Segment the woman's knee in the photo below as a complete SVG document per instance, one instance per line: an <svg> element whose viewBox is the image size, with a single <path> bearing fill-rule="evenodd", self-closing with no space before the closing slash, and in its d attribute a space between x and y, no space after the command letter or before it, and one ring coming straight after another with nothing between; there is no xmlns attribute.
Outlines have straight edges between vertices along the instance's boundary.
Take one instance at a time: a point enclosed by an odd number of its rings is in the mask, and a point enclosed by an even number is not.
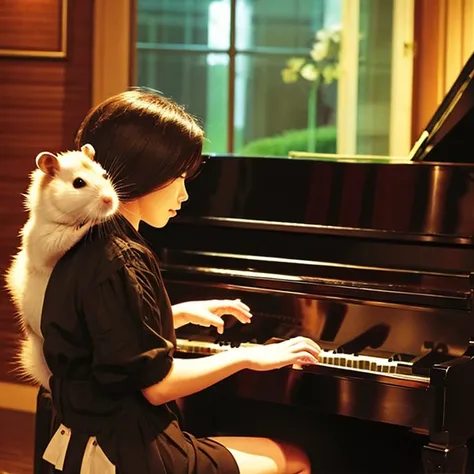
<svg viewBox="0 0 474 474"><path fill-rule="evenodd" d="M288 474L311 474L311 463L309 458L307 454L303 449L296 445L284 442L280 443L279 444L284 453L286 459Z"/></svg>
<svg viewBox="0 0 474 474"><path fill-rule="evenodd" d="M238 465L241 474L310 474L311 470L309 458L305 452L297 446L286 442L281 442L266 438L238 437L216 437L215 440L225 446L231 453L234 457Z"/></svg>

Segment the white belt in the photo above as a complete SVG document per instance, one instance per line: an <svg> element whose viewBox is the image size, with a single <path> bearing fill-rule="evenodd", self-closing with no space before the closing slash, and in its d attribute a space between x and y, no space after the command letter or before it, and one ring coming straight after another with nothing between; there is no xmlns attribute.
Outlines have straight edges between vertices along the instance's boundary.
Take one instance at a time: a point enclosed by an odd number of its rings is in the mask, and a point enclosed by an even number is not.
<svg viewBox="0 0 474 474"><path fill-rule="evenodd" d="M115 466L109 460L99 445L95 437L90 437L86 446L81 466L80 474L115 474L116 470ZM58 471L62 471L64 467L64 463L71 435L70 429L61 424L49 443L43 455L43 459L55 466Z"/></svg>

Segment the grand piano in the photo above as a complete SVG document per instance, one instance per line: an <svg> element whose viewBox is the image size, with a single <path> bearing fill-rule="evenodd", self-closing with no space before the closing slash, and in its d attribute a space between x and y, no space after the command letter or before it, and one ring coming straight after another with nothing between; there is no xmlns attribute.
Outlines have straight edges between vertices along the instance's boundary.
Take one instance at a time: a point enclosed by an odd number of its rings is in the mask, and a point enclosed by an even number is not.
<svg viewBox="0 0 474 474"><path fill-rule="evenodd" d="M325 351L318 365L300 368L289 367L269 372L243 371L182 403L185 424L199 434L242 432L251 428L261 435L269 418L288 431L293 424L344 426L344 420L357 420L355 437L366 436L365 425L369 426L380 444L397 442L398 436L408 435L393 451L395 458L410 450L402 443L415 443L412 472L439 473L465 473L467 466L470 440L474 435L474 157L472 150L474 127L474 56L468 63L405 161L386 162L340 159L298 159L220 155L207 156L200 175L189 182L190 200L184 204L180 216L158 231L143 225L142 232L159 258L170 297L174 303L194 299L239 298L250 306L254 315L252 323L244 325L229 317L222 336L213 329L188 325L178 330L177 357L199 357L245 344L263 344L300 335L315 339ZM374 466L374 472L401 472L394 460L385 458L384 465ZM304 435L311 449L312 432Z"/></svg>
<svg viewBox="0 0 474 474"><path fill-rule="evenodd" d="M381 162L357 159L305 159L219 155L207 156L200 174L188 184L191 199L184 204L179 216L161 230L143 225L140 230L158 256L172 303L194 299L240 298L250 306L254 316L251 324L242 325L229 316L222 336L213 329L189 325L179 329L176 357L202 357L244 344L265 344L299 335L313 338L325 350L318 365L309 367L289 367L269 372L242 371L202 392L181 401L184 427L199 435L220 434L248 434L299 438L313 457L316 472L406 473L411 472L463 474L468 471L470 446L474 433L474 161L473 151L474 123L474 55L468 62L405 161ZM38 396L35 474L46 472L40 460L50 435L50 399L41 389ZM318 464L326 453L326 465ZM371 467L365 459L377 459Z"/></svg>

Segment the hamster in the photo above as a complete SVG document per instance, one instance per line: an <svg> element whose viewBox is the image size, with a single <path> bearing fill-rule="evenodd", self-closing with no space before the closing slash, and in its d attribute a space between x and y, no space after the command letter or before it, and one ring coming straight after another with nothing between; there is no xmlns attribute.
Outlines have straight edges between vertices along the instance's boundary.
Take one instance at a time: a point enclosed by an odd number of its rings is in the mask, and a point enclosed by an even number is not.
<svg viewBox="0 0 474 474"><path fill-rule="evenodd" d="M25 206L29 213L29 217L20 232L21 244L19 251L13 258L6 274L6 287L17 310L20 324L26 338L22 343L18 360L22 375L34 383L39 383L49 390L50 373L43 355L43 339L41 331L41 314L46 287L55 264L65 253L84 237L92 226L113 217L118 210L119 199L113 184L100 164L94 161L95 149L88 143L82 147L80 151L68 151L57 155L47 152L39 153L36 158L37 169L31 173L29 186L25 198Z"/></svg>

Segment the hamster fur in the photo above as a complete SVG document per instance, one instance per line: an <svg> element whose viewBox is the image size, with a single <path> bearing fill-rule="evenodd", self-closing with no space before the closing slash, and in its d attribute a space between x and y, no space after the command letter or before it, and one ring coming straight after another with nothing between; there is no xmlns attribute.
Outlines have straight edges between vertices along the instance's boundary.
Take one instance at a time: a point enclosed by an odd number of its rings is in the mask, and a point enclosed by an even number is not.
<svg viewBox="0 0 474 474"><path fill-rule="evenodd" d="M34 383L39 383L49 390L50 373L43 355L43 339L41 331L41 314L46 287L55 264L63 255L83 237L92 226L110 218L117 212L119 204L118 196L104 169L98 163L93 161L95 153L93 146L86 144L78 151L68 151L57 155L47 152L40 153L36 158L37 169L30 175L30 184L26 194L25 206L29 213L29 217L20 232L21 244L19 252L14 256L6 274L6 287L16 308L25 339L22 343L18 359L21 375Z"/></svg>

